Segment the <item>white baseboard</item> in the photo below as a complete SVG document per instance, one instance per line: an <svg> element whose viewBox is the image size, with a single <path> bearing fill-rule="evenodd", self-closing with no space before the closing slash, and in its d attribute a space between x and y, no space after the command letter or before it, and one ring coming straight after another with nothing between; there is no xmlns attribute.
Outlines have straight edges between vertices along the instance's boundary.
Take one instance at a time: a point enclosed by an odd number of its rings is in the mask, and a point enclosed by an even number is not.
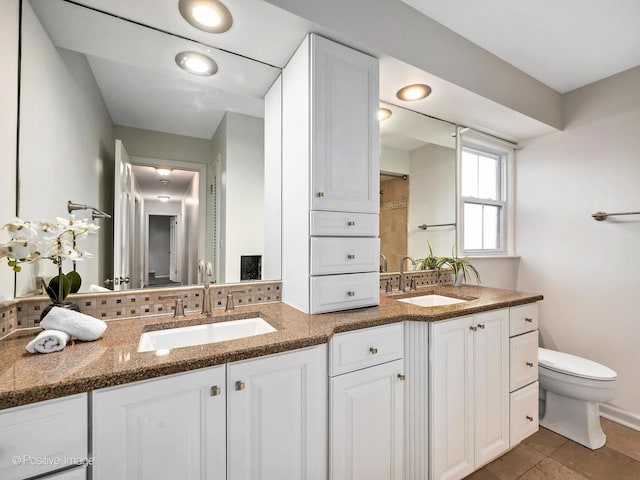
<svg viewBox="0 0 640 480"><path fill-rule="evenodd" d="M601 403L600 406L600 416L601 416L610 420L638 431L640 431L640 415L626 411L609 404Z"/></svg>

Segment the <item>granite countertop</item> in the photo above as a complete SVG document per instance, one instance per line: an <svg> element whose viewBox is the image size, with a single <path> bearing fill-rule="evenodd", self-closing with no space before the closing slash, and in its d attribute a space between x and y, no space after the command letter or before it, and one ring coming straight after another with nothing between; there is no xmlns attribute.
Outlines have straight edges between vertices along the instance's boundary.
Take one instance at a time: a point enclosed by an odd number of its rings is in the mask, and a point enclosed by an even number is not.
<svg viewBox="0 0 640 480"><path fill-rule="evenodd" d="M325 343L336 333L409 320L416 321L438 321L494 309L534 302L544 298L540 295L484 287L440 285L420 288L416 291L405 294L381 294L380 306L340 312L315 315L306 314L283 303L261 304L237 308L232 313L217 309L209 319L195 313L176 319L166 316L151 316L109 321L103 338L94 342L70 342L63 351L50 354L28 354L24 347L41 329L20 330L7 339L0 341L0 409L12 407L132 382ZM137 352L139 337L145 331L252 317L258 314L278 330L272 333L223 342L173 349L160 357L154 352ZM437 307L420 307L397 301L393 298L420 295L430 292L472 300L459 304Z"/></svg>

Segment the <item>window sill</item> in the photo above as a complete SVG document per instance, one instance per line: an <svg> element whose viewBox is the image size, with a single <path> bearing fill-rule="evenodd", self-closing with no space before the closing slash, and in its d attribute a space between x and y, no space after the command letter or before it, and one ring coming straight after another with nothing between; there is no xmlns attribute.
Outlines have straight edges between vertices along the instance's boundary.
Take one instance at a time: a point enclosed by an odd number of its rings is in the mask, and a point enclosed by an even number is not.
<svg viewBox="0 0 640 480"><path fill-rule="evenodd" d="M518 255L511 255L497 254L495 255L487 254L485 255L468 255L467 258L476 260L481 259L519 259L522 258Z"/></svg>

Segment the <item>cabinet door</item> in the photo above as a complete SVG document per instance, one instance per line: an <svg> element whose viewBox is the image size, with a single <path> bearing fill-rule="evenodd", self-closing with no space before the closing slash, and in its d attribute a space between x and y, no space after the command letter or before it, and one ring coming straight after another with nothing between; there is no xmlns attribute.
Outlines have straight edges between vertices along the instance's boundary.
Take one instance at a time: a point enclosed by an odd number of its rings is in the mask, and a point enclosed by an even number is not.
<svg viewBox="0 0 640 480"><path fill-rule="evenodd" d="M379 209L379 157L377 112L379 91L378 86L378 62L375 58L313 34L312 41L312 116L311 130L312 134L312 192L312 210L320 210L377 213Z"/></svg>
<svg viewBox="0 0 640 480"><path fill-rule="evenodd" d="M225 458L225 366L211 368L118 387L95 391L93 395L93 480L182 478L214 480L226 479Z"/></svg>
<svg viewBox="0 0 640 480"><path fill-rule="evenodd" d="M474 470L473 385L473 364L474 320L472 315L449 321L436 322L431 325L430 364L430 384L431 400L429 405L431 424L430 438L431 452L430 462L431 480L460 479Z"/></svg>
<svg viewBox="0 0 640 480"><path fill-rule="evenodd" d="M475 325L477 329L474 334L475 339L474 384L475 437L475 469L487 463L506 451L509 447L509 309L502 309L475 315Z"/></svg>
<svg viewBox="0 0 640 480"><path fill-rule="evenodd" d="M403 472L403 426L404 394L403 369L403 360L397 360L389 363L330 378L330 479L335 480L402 480Z"/></svg>
<svg viewBox="0 0 640 480"><path fill-rule="evenodd" d="M255 480L259 479L296 480L325 480L327 475L327 417L328 413L327 390L327 349L326 344L311 348L229 364L227 373L228 391L227 439L228 443L228 480Z"/></svg>

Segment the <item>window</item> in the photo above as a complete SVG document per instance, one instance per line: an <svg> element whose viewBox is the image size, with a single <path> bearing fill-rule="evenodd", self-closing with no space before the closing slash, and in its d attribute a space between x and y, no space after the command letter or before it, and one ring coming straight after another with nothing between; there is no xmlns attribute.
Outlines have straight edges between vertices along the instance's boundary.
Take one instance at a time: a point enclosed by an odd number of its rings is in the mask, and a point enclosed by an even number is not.
<svg viewBox="0 0 640 480"><path fill-rule="evenodd" d="M507 154L487 147L463 142L461 153L461 168L462 236L463 254L493 254L506 253L507 249L506 227L507 207L506 182Z"/></svg>

